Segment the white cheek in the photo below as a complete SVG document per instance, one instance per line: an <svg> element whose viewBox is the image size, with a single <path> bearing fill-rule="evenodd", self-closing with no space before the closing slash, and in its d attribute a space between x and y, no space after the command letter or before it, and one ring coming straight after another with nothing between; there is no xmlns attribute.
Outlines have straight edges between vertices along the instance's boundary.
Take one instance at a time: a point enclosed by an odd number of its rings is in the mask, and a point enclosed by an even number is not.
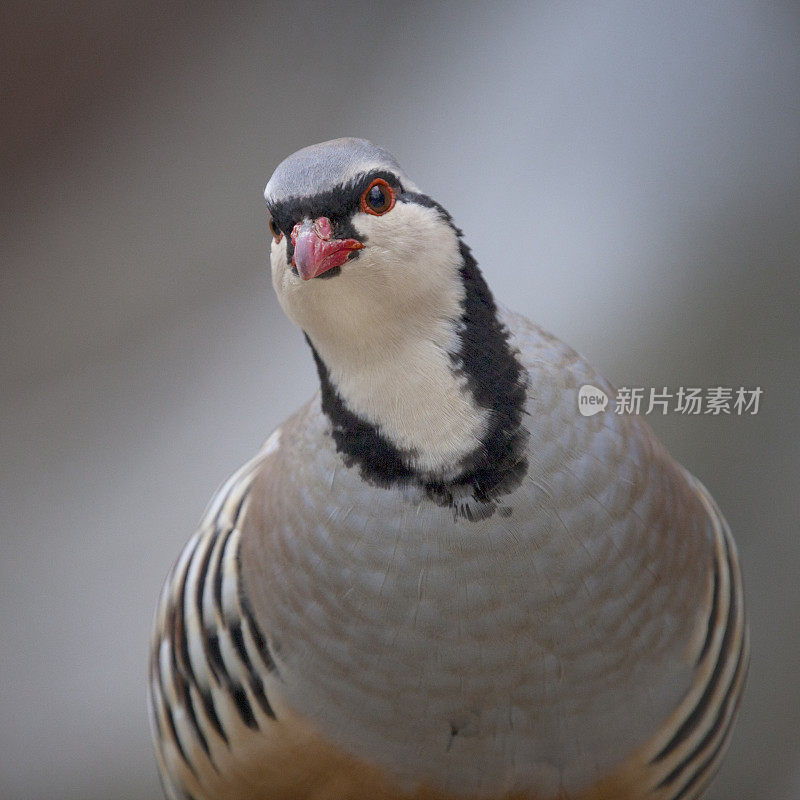
<svg viewBox="0 0 800 800"><path fill-rule="evenodd" d="M278 283L282 274L286 267L286 259L285 246L283 242L276 242L273 237L270 249L270 262L273 284L276 291L278 291Z"/></svg>
<svg viewBox="0 0 800 800"><path fill-rule="evenodd" d="M270 250L270 258L272 282L274 290L284 311L291 320L296 322L292 309L291 295L298 290L297 282L294 278L288 266L285 238L278 242L273 239Z"/></svg>
<svg viewBox="0 0 800 800"><path fill-rule="evenodd" d="M398 300L407 295L416 302L420 293L451 294L455 279L457 289L461 289L457 274L460 257L458 239L451 227L443 223L435 209L422 207L415 204L398 203L389 213L379 217L363 213L356 214L352 219L358 233L366 237L366 249L358 256L364 267L381 274L386 287L394 292Z"/></svg>

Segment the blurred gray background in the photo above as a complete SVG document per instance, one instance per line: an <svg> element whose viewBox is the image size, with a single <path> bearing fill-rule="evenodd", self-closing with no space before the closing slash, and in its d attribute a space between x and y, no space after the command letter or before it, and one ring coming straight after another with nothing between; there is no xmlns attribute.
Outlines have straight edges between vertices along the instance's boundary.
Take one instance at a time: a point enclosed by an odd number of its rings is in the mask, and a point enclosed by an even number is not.
<svg viewBox="0 0 800 800"><path fill-rule="evenodd" d="M269 282L262 187L279 160L301 146L342 135L366 136L394 151L411 176L454 214L498 296L579 349L618 386L760 386L765 390L757 417L649 417L673 454L706 483L725 512L739 541L749 594L753 652L750 684L732 747L711 799L800 799L800 576L798 456L800 441L800 13L793 2L328 3L172 4L145 2L7 3L0 10L2 116L0 238L2 383L0 387L0 798L156 799L159 792L145 714L145 665L152 612L161 581L214 490L316 386L312 362L299 332L282 316Z"/></svg>

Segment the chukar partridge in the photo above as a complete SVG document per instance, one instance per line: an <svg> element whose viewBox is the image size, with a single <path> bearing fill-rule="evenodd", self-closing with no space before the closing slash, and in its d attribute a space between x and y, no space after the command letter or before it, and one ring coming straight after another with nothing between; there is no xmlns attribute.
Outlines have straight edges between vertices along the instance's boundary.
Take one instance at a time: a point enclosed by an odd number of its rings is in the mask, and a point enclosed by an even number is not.
<svg viewBox="0 0 800 800"><path fill-rule="evenodd" d="M320 391L273 433L259 453L223 485L167 578L157 610L149 673L150 711L159 767L167 797L188 800L551 800L689 800L703 796L728 745L748 669L748 637L736 549L727 524L704 486L671 458L641 418L608 410L589 417L578 414L578 388L589 383L613 398L615 391L576 352L522 317L498 306L450 214L412 183L391 154L361 139L341 139L302 149L281 163L267 185L273 284L285 313L303 330L319 373Z"/></svg>

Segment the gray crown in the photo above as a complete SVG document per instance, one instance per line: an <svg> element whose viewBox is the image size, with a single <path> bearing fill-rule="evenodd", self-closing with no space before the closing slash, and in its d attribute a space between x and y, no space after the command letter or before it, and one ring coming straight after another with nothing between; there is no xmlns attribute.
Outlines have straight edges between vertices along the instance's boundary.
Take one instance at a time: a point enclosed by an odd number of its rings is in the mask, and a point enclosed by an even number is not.
<svg viewBox="0 0 800 800"><path fill-rule="evenodd" d="M405 175L396 159L392 154L364 139L354 138L341 138L306 147L292 154L279 164L266 186L264 196L267 201L281 201L289 197L312 196L322 191L333 189L362 173L377 169L384 169L392 172L400 178L405 188L415 188Z"/></svg>

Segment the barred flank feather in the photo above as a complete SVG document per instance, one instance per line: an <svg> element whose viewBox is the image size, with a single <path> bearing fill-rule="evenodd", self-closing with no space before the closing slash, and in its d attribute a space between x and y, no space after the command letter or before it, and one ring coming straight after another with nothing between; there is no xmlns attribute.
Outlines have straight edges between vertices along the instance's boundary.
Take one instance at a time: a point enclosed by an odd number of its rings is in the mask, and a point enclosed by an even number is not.
<svg viewBox="0 0 800 800"><path fill-rule="evenodd" d="M219 753L234 746L245 730L258 731L273 723L276 716L265 691L264 679L274 668L265 638L239 594L237 558L240 522L254 475L266 454L262 453L233 475L217 492L202 520L198 531L190 540L166 580L157 611L149 671L149 707L161 775L171 785L163 787L170 798L192 799L210 772L216 772Z"/></svg>
<svg viewBox="0 0 800 800"><path fill-rule="evenodd" d="M749 661L749 641L745 614L743 588L736 547L727 523L705 487L695 480L695 487L713 521L716 538L716 555L713 565L713 592L705 639L697 663L696 677L691 691L684 702L662 731L659 740L668 739L649 762L652 774L659 777L653 791L653 797L675 800L691 800L702 797L718 768L728 743L745 685Z"/></svg>

